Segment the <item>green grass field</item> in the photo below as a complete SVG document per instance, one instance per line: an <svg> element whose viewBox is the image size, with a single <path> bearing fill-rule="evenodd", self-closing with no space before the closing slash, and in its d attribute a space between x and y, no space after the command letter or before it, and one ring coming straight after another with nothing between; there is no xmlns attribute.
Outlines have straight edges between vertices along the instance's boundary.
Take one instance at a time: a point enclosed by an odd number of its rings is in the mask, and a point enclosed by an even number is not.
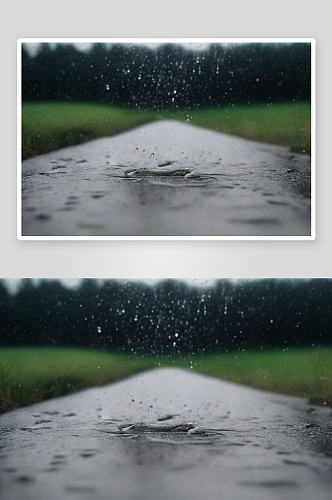
<svg viewBox="0 0 332 500"><path fill-rule="evenodd" d="M43 102L39 103L23 103L22 108L22 159L45 153L69 146L82 143L100 137L113 135L151 121L163 119L174 119L250 139L289 147L291 151L310 154L311 148L311 107L309 101L292 103L274 103L267 105L258 104L243 106L234 106L195 111L189 110L183 110L162 112L124 108L119 108L103 104Z"/></svg>
<svg viewBox="0 0 332 500"><path fill-rule="evenodd" d="M178 357L147 357L106 352L93 349L45 347L0 347L0 413L19 407L32 404L47 399L72 393L88 387L98 386L113 382L143 370L165 366L175 366L266 390L307 398L310 403L332 407L332 346L305 348L292 348L285 350L266 349L259 351L240 351L215 355L201 355Z"/></svg>
<svg viewBox="0 0 332 500"><path fill-rule="evenodd" d="M129 359L128 356L89 349L45 347L16 347L10 348L0 347L0 412L12 408L29 405L47 399L76 392L85 388L110 383L152 366L152 362L148 366L144 359Z"/></svg>
<svg viewBox="0 0 332 500"><path fill-rule="evenodd" d="M207 356L198 361L196 371L220 378L274 392L307 398L310 403L332 407L332 346L321 346L323 347L301 348L292 347L286 350L265 349L260 351L235 352L218 356Z"/></svg>
<svg viewBox="0 0 332 500"><path fill-rule="evenodd" d="M125 131L154 119L153 115L148 113L135 114L128 109L122 109L105 105L85 103L66 103L44 102L42 103L26 103L22 105L22 158L25 159L35 155L57 150L61 148L86 142L99 137L110 136Z"/></svg>
<svg viewBox="0 0 332 500"><path fill-rule="evenodd" d="M300 153L310 154L311 150L311 109L310 102L299 102L297 103L278 103L267 105L236 106L232 107L207 110L203 110L196 115L191 122L201 126L257 141L262 142L289 147L290 151Z"/></svg>

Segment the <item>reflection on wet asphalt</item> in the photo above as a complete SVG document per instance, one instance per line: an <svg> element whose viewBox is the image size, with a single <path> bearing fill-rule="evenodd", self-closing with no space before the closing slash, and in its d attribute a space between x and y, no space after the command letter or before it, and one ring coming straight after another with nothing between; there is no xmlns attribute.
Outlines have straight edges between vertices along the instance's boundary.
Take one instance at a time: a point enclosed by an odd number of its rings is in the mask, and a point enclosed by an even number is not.
<svg viewBox="0 0 332 500"><path fill-rule="evenodd" d="M175 121L161 120L113 137L99 139L82 145L71 147L24 161L22 167L22 236L258 236L309 236L311 232L311 165L309 156L289 153L286 148L262 144Z"/></svg>
<svg viewBox="0 0 332 500"><path fill-rule="evenodd" d="M147 500L176 498L181 499L265 500L287 498L294 500L330 500L332 484L332 409L309 406L304 400L260 391L178 369L160 369L143 373L109 386L87 390L75 395L54 399L0 416L0 467L2 499L11 500L52 500L77 498Z"/></svg>

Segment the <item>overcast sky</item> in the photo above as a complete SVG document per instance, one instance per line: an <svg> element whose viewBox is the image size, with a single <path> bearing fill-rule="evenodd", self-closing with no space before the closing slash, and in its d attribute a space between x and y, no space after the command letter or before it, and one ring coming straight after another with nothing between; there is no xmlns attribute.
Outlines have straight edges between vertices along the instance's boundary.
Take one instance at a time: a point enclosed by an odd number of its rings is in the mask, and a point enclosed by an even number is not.
<svg viewBox="0 0 332 500"><path fill-rule="evenodd" d="M185 43L179 45L189 50L200 51L205 50L211 44L207 43L195 42ZM38 52L39 47L41 43L24 43L24 46L27 50L30 56L35 56ZM79 42L81 43L71 43L78 51L83 52L89 52L92 47L94 43L86 43ZM151 49L155 49L163 43L146 43L148 42L140 44L146 46ZM49 43L51 48L55 48L58 43ZM106 46L111 47L112 43L105 43ZM140 43L134 42L132 43L137 45ZM133 42L125 42L125 41L121 43L131 43ZM119 41L115 43L120 43Z"/></svg>
<svg viewBox="0 0 332 500"><path fill-rule="evenodd" d="M190 278L183 279L177 279L178 281L182 281L192 286L199 287L210 287L215 283L216 279ZM7 278L2 280L5 286L10 293L15 294L19 287L21 280L20 278ZM65 287L70 288L76 288L81 284L82 278L64 278L60 279L55 279L61 282ZM134 278L118 279L118 280L123 282L134 281L139 281L152 286L161 281L162 281L168 278L154 279L156 278L151 279L147 278L143 279ZM39 278L32 278L33 283L36 285L42 280ZM100 279L96 279L101 283L106 280Z"/></svg>
<svg viewBox="0 0 332 500"><path fill-rule="evenodd" d="M201 288L209 288L214 286L217 281L223 278L175 278L174 280L183 282L190 286ZM101 284L105 281L110 280L125 282L130 282L135 281L144 283L153 287L158 282L174 278L160 278L159 279L153 278L104 278L106 279L97 278L95 280ZM41 280L46 280L53 281L51 280L59 281L67 288L75 289L80 286L83 278L31 278L32 282L37 286ZM9 293L14 294L18 291L19 286L22 279L20 278L3 278L2 281ZM228 281L236 282L244 280L260 280L265 278L224 278ZM275 278L276 280L285 281L297 281L299 278ZM314 278L301 278L302 281L312 281Z"/></svg>

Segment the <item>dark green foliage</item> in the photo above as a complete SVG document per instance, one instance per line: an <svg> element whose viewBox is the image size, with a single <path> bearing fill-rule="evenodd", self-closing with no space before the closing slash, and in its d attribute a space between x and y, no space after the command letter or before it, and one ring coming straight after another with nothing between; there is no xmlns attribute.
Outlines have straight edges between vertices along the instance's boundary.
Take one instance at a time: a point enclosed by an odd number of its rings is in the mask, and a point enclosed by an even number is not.
<svg viewBox="0 0 332 500"><path fill-rule="evenodd" d="M194 288L176 280L167 280L154 287L138 282L109 280L99 284L93 279L84 280L79 288L74 290L66 289L58 281L42 281L37 288L28 279L22 281L22 287L16 295L10 297L0 284L1 312L1 344L14 345L34 344L63 346L74 345L164 356L189 353L199 353L273 346L322 344L332 342L331 325L332 281L328 279L302 280L220 280L211 288Z"/></svg>
<svg viewBox="0 0 332 500"><path fill-rule="evenodd" d="M187 50L181 46L173 44L160 45L155 51L143 45L123 44L113 44L110 49L104 44L95 44L89 53L80 53L71 44L57 44L56 49L51 49L49 44L43 43L36 57L30 58L23 45L22 60L22 100L50 100L93 101L119 105L163 110L189 107L193 109L244 103L281 101L288 100L310 99L311 85L311 48L309 43L282 44L278 43L222 44L211 44L205 52Z"/></svg>

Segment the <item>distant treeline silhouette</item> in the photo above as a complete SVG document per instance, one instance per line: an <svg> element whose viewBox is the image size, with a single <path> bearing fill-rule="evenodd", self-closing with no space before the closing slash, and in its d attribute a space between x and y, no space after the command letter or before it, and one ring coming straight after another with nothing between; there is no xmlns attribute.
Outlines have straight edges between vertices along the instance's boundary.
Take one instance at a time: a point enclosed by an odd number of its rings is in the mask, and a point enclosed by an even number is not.
<svg viewBox="0 0 332 500"><path fill-rule="evenodd" d="M11 296L0 282L1 334L1 344L12 345L76 345L150 354L159 354L213 352L238 349L298 346L332 342L332 280L251 280L237 281L219 280L212 288L195 288L176 280L164 281L153 287L137 282L106 281L101 286L94 280L86 278L78 289L64 288L59 281L42 281L36 288L29 279L24 279L17 294Z"/></svg>
<svg viewBox="0 0 332 500"><path fill-rule="evenodd" d="M88 101L164 110L178 108L191 108L195 109L244 103L264 103L305 99L310 99L311 85L311 47L309 43L284 43L212 44L203 52L194 51L175 44L164 44L153 50L143 45L123 44L114 44L110 47L102 43L96 43L88 53L78 51L72 44L59 43L55 48L44 42L36 56L31 57L23 44L22 49L22 100L55 100Z"/></svg>

